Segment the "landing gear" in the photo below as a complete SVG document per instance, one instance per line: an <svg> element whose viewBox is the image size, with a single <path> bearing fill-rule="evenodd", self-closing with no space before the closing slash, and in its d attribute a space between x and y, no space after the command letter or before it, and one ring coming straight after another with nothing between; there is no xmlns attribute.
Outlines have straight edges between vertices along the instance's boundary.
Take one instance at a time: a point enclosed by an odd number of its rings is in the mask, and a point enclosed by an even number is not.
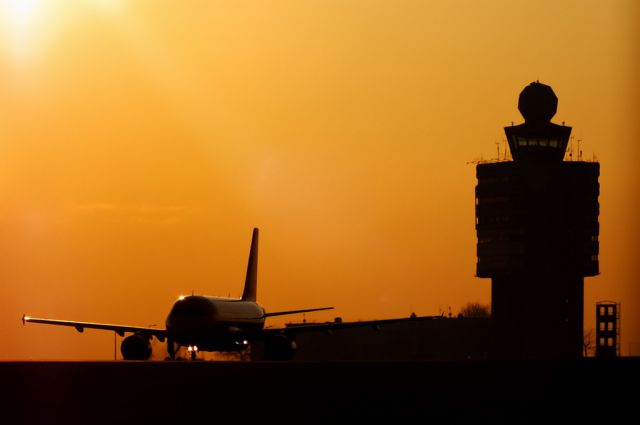
<svg viewBox="0 0 640 425"><path fill-rule="evenodd" d="M194 361L195 361L197 357L198 347L194 345L195 346L188 346L188 349L187 349L190 355L191 360Z"/></svg>
<svg viewBox="0 0 640 425"><path fill-rule="evenodd" d="M175 360L176 358L176 354L175 345L172 339L171 338L167 338L167 351L169 355L169 359L171 360Z"/></svg>
<svg viewBox="0 0 640 425"><path fill-rule="evenodd" d="M165 360L183 360L183 358L178 356L177 355L180 350L183 346L176 344L171 338L167 338L167 350L168 356ZM196 345L191 345L187 347L187 350L191 361L197 360L197 355L199 350Z"/></svg>

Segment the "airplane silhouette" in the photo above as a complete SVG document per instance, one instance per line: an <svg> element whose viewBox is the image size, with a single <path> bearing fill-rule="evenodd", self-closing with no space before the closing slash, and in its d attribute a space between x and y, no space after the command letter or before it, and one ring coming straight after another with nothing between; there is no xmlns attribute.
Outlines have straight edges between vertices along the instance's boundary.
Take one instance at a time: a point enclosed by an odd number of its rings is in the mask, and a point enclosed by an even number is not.
<svg viewBox="0 0 640 425"><path fill-rule="evenodd" d="M23 315L22 319L23 323L35 323L73 327L79 332L83 332L85 328L112 331L123 337L125 333L133 333L122 340L121 351L124 360L148 360L152 355L151 340L155 336L161 343L166 340L169 359L176 360L177 348L186 347L193 361L199 351L240 352L248 348L250 343L260 341L264 343L265 358L272 360L288 360L294 357L297 349L295 339L296 335L305 332L368 326L373 326L410 320L438 319L442 316L427 316L380 320L344 323L340 322L298 325L284 328L264 328L265 320L269 317L333 309L333 307L326 307L274 312L269 313L257 303L257 274L259 229L254 227L243 294L241 298L233 298L193 295L180 297L173 305L167 317L165 329L111 324L35 318Z"/></svg>

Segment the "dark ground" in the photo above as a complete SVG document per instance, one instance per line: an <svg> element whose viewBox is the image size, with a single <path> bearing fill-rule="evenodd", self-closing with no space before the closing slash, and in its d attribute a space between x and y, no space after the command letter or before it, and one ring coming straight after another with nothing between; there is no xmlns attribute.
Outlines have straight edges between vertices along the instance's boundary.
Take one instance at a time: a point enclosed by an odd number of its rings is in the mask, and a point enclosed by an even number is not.
<svg viewBox="0 0 640 425"><path fill-rule="evenodd" d="M0 424L124 423L225 423L242 424L264 419L264 423L442 423L554 423L560 421L571 423L640 423L640 357L600 361L592 358L575 361L518 361L314 363L228 362L0 362L2 389Z"/></svg>

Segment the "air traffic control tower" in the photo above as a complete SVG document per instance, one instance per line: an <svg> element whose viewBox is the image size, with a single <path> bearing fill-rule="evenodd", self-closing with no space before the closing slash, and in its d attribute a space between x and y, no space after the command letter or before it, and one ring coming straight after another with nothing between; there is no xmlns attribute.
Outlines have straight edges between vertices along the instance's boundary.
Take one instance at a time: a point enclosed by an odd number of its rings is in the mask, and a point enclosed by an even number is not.
<svg viewBox="0 0 640 425"><path fill-rule="evenodd" d="M598 252L599 216L599 162L564 161L572 127L551 123L556 112L558 99L550 86L535 82L524 88L519 97L518 107L525 120L523 124L506 127L505 132L513 161L477 164L476 209L477 252L477 277L492 279L492 316L495 337L492 346L492 358L576 358L581 356L583 335L583 291L584 277L597 275L599 271Z"/></svg>

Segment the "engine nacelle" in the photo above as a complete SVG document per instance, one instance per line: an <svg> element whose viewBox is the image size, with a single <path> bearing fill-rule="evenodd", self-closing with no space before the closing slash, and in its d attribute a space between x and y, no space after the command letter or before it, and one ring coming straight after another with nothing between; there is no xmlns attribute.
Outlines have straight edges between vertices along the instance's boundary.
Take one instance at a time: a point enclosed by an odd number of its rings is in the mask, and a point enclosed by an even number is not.
<svg viewBox="0 0 640 425"><path fill-rule="evenodd" d="M297 346L295 341L286 335L279 334L277 335L273 335L267 338L264 345L265 349L264 350L265 357L270 360L289 360L293 358L297 351Z"/></svg>
<svg viewBox="0 0 640 425"><path fill-rule="evenodd" d="M136 333L128 336L121 342L121 351L122 355L125 360L147 360L151 357L152 349L149 337Z"/></svg>

